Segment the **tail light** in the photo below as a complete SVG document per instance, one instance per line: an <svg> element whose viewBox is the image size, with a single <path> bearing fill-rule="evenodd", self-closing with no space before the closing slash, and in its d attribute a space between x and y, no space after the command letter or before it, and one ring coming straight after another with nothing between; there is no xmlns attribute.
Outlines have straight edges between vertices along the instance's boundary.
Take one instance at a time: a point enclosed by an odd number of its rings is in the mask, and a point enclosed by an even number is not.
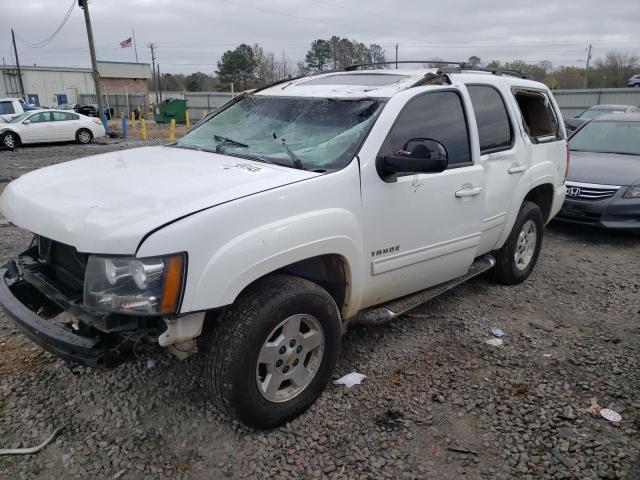
<svg viewBox="0 0 640 480"><path fill-rule="evenodd" d="M570 146L568 142L566 144L566 165L564 178L566 179L568 177L570 162Z"/></svg>

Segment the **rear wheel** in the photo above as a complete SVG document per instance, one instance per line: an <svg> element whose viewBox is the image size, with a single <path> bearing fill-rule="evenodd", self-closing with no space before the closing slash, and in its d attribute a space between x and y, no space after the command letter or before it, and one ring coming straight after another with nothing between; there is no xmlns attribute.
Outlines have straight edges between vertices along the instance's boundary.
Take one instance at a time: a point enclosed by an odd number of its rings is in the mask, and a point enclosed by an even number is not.
<svg viewBox="0 0 640 480"><path fill-rule="evenodd" d="M4 134L3 134L1 138L1 142L3 146L12 150L19 146L20 144L20 140L17 134L16 134L12 132L8 132Z"/></svg>
<svg viewBox="0 0 640 480"><path fill-rule="evenodd" d="M261 429L272 428L283 424L299 415L312 405L330 380L339 353L341 338L341 327L339 311L332 297L322 288L313 282L293 276L275 275L260 280L240 296L222 316L214 327L205 364L205 374L209 390L222 409L250 427Z"/></svg>
<svg viewBox="0 0 640 480"><path fill-rule="evenodd" d="M541 248L544 225L542 212L538 205L525 200L522 205L511 232L503 247L496 254L496 266L488 273L494 280L500 283L510 285L521 283L526 280L533 270L537 261Z"/></svg>
<svg viewBox="0 0 640 480"><path fill-rule="evenodd" d="M92 133L89 130L85 129L80 129L76 134L76 141L81 144L86 144L90 143L93 137Z"/></svg>

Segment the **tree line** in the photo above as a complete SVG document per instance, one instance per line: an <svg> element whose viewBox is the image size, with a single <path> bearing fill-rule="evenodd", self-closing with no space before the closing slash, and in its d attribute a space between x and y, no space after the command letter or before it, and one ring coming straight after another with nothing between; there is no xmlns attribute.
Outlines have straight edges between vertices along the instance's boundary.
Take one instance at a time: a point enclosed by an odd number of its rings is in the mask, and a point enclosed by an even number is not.
<svg viewBox="0 0 640 480"><path fill-rule="evenodd" d="M228 91L232 86L237 91L267 85L283 79L325 71L342 69L353 64L386 62L387 58L384 48L377 44L365 44L356 40L334 36L327 39L317 39L312 42L303 60L294 64L283 51L279 56L258 45L239 44L235 49L224 52L213 75L201 72L190 74L163 74L159 80L162 91ZM553 89L582 88L585 84L590 88L625 87L629 77L640 71L640 59L635 55L612 51L601 58L597 58L585 73L585 67L565 66L554 67L548 60L530 64L522 60L507 61L491 60L485 64L479 56L470 56L465 63L473 67L496 69L518 70L546 84ZM437 58L433 58L434 62L423 65L427 67L438 67ZM154 88L151 80L150 89Z"/></svg>

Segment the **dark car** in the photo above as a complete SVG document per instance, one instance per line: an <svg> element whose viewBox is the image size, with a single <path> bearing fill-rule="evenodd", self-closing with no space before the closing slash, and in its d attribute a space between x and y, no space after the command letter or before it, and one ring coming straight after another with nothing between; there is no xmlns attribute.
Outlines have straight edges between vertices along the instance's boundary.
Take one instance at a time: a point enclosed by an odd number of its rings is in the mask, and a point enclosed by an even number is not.
<svg viewBox="0 0 640 480"><path fill-rule="evenodd" d="M567 193L563 207L556 218L562 221L594 225L614 229L628 230L640 233L640 112L627 114L607 114L593 119L577 131L570 139L571 157L568 177L566 181Z"/></svg>
<svg viewBox="0 0 640 480"><path fill-rule="evenodd" d="M569 118L565 119L565 125L567 132L569 135L576 131L581 126L593 118L606 114L619 113L629 113L640 112L640 107L629 105L595 105L590 107L574 118Z"/></svg>
<svg viewBox="0 0 640 480"><path fill-rule="evenodd" d="M94 117L97 117L97 110L95 106L91 105L68 104L58 105L58 109L65 110L72 110L83 115Z"/></svg>
<svg viewBox="0 0 640 480"><path fill-rule="evenodd" d="M628 81L627 87L640 88L640 74L636 74L632 76L631 76Z"/></svg>

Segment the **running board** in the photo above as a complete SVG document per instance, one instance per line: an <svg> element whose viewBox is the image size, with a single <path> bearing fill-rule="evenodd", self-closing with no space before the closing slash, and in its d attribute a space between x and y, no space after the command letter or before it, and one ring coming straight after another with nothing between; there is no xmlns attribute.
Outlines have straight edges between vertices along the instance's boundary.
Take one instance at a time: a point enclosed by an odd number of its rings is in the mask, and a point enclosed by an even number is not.
<svg viewBox="0 0 640 480"><path fill-rule="evenodd" d="M440 295L468 280L485 272L495 266L496 262L495 258L491 255L486 255L475 260L467 274L449 281L403 297L364 310L360 312L349 322L349 326L354 325L379 325L384 324L398 317Z"/></svg>

